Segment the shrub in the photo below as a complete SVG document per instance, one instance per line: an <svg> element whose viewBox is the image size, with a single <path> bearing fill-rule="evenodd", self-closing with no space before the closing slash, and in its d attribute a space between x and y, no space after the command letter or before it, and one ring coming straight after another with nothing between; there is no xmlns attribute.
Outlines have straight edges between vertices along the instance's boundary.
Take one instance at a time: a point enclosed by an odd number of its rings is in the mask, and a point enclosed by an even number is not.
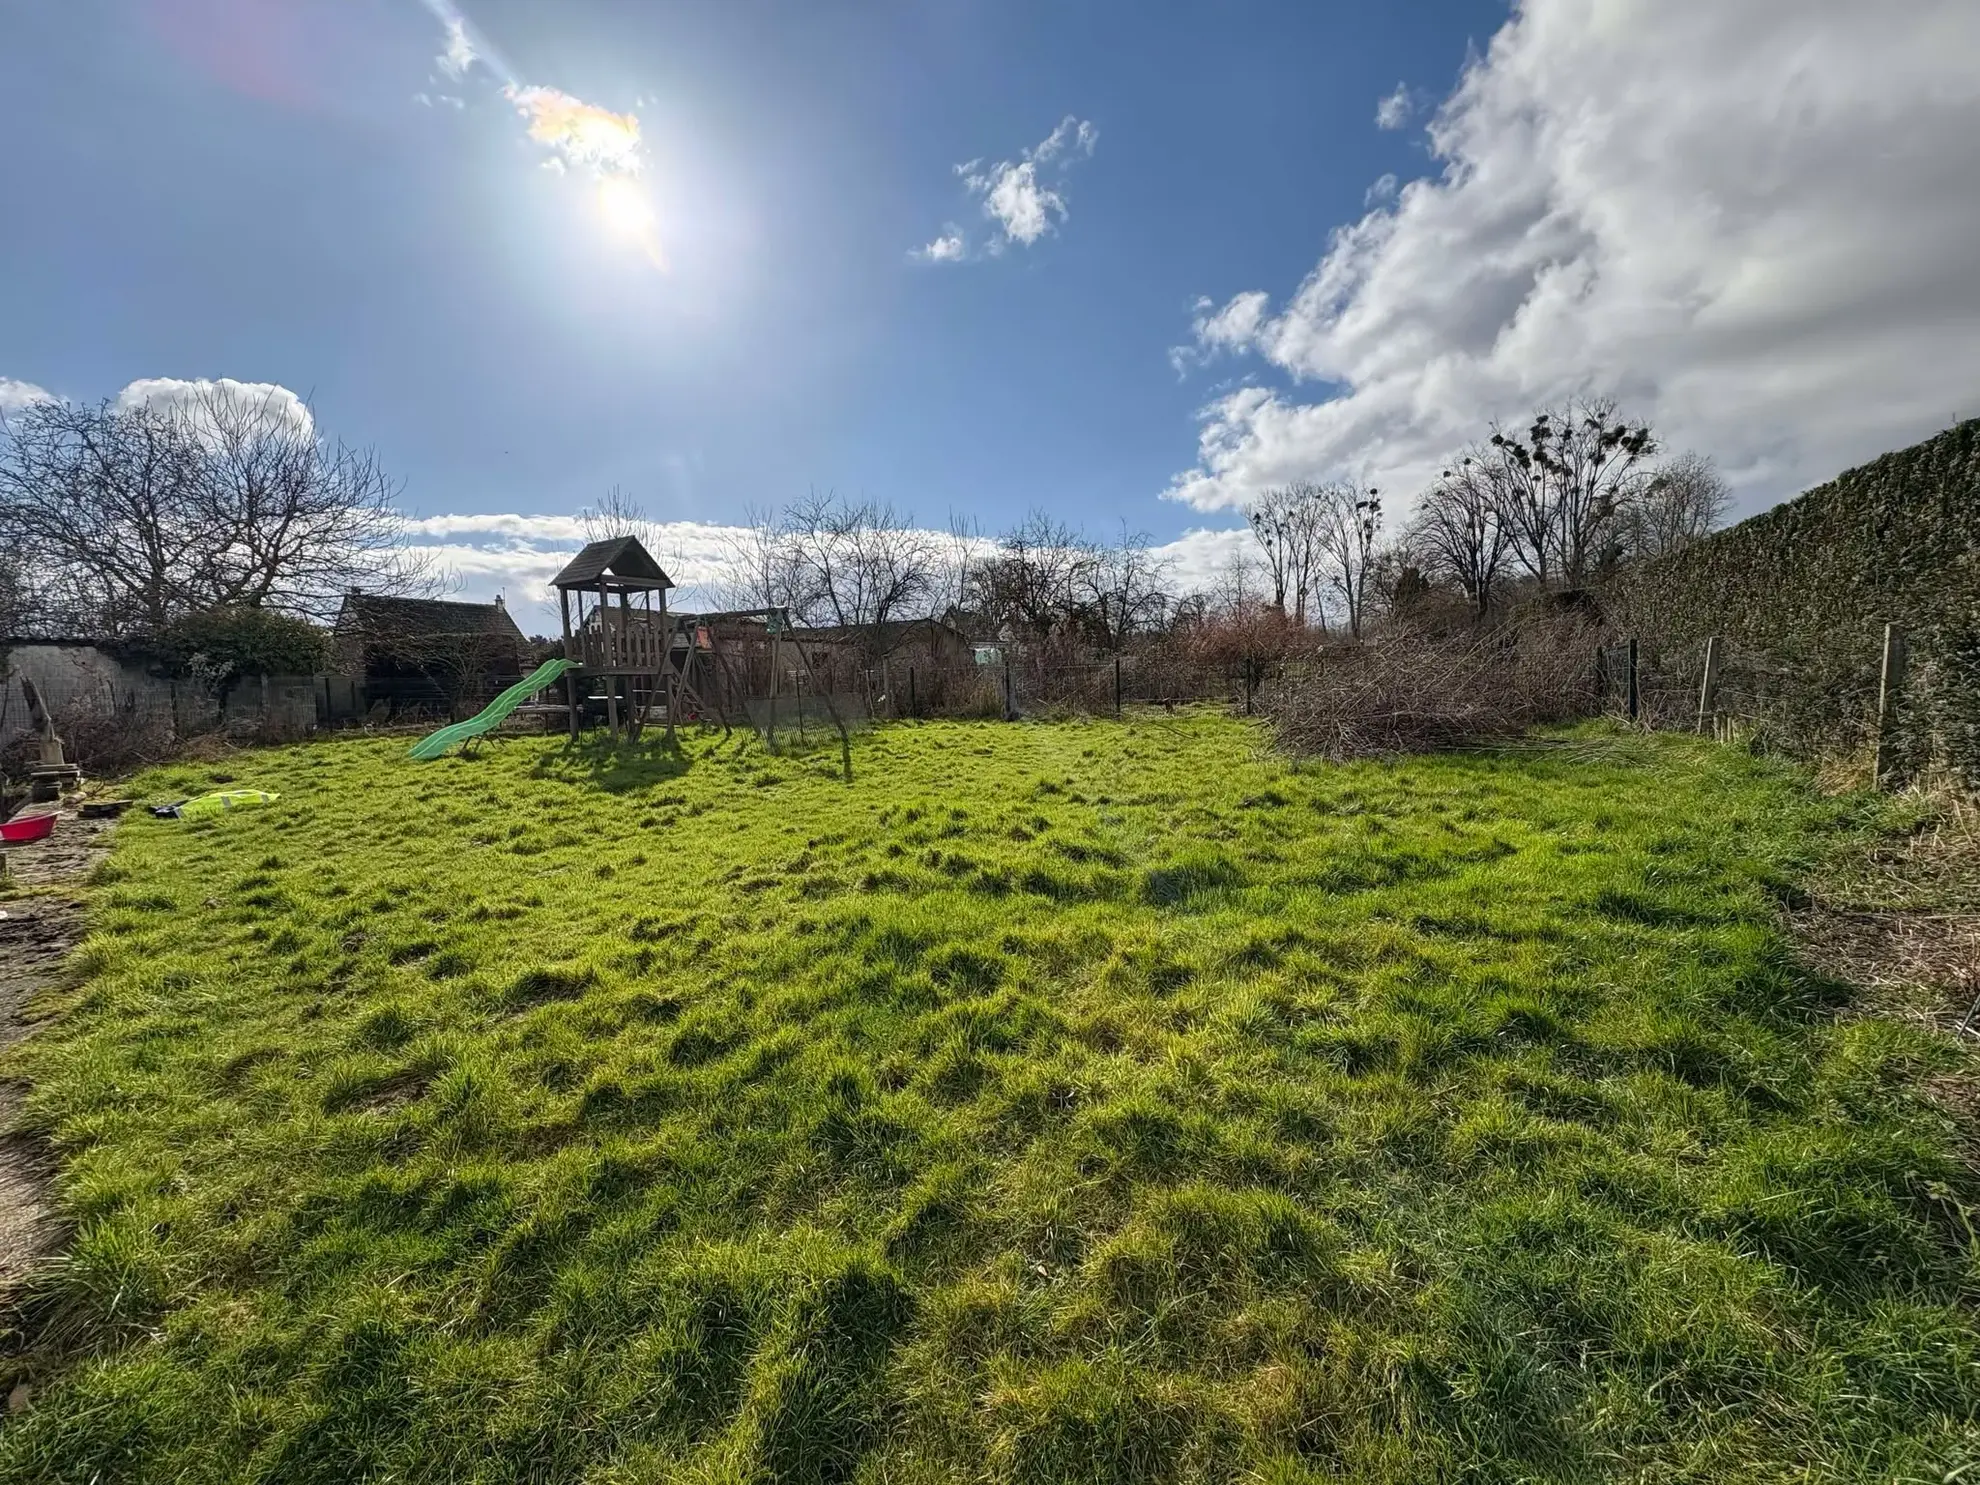
<svg viewBox="0 0 1980 1485"><path fill-rule="evenodd" d="M1531 727L1585 716L1594 701L1588 663L1595 632L1581 617L1532 617L1485 633L1432 634L1412 629L1394 629L1367 645L1332 647L1289 672L1268 694L1267 711L1281 745L1292 753L1340 760L1429 750L1518 733Z"/></svg>
<svg viewBox="0 0 1980 1485"><path fill-rule="evenodd" d="M303 620L267 609L251 607L224 607L200 611L178 619L159 637L162 649L180 671L192 667L195 657L203 657L205 667L222 675L307 675L325 668L328 656L328 637L322 629Z"/></svg>

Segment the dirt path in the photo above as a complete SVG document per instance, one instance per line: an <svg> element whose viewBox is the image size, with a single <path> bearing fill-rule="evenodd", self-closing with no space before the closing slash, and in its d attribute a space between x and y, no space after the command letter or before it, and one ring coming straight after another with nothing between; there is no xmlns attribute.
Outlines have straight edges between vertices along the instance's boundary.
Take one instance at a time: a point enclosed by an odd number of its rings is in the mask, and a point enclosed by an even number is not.
<svg viewBox="0 0 1980 1485"><path fill-rule="evenodd" d="M82 820L64 814L49 843L8 851L9 886L21 895L0 895L0 1051L17 1044L35 1030L34 1000L40 992L59 982L63 961L83 933L82 878L108 852L108 823ZM11 1292L47 1253L60 1235L49 1196L51 1165L46 1152L28 1135L10 1132L16 1122L23 1090L15 1083L0 1080L0 1317L4 1315Z"/></svg>

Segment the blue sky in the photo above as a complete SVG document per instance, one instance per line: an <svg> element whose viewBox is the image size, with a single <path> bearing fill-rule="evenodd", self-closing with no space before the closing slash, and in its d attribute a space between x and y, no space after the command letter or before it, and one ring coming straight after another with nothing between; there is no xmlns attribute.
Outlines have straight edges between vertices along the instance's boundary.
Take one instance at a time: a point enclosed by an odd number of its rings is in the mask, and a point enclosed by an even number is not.
<svg viewBox="0 0 1980 1485"><path fill-rule="evenodd" d="M888 500L934 525L963 510L993 532L1038 504L1097 531L1124 521L1166 542L1237 525L1243 498L1284 477L1365 477L1404 489L1483 423L1572 390L1613 391L1679 441L1719 456L1748 509L1976 410L1975 156L1979 8L1954 0L1898 0L1874 14L1840 0L1577 0L1178 4L923 0L853 3L464 3L472 63L450 74L446 0L72 0L10 7L0 78L14 142L0 165L0 399L109 397L142 378L231 378L293 389L328 433L377 447L471 591L532 581L569 534L555 522L618 483L663 520L717 525L815 486ZM596 161L532 136L512 88L539 88L638 121L637 188L653 223L611 226L599 207ZM1031 155L1032 216L1016 236L986 212L992 185ZM915 255L956 226L970 243L960 262ZM1190 537L1177 552L1196 563L1223 546ZM505 528L441 518L516 516Z"/></svg>

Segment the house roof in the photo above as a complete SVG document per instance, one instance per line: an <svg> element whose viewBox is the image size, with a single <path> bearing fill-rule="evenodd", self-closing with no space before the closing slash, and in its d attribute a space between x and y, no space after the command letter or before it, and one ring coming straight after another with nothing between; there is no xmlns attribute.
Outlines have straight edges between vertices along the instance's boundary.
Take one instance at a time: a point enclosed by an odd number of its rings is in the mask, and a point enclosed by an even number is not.
<svg viewBox="0 0 1980 1485"><path fill-rule="evenodd" d="M559 589L595 584L603 577L616 578L622 586L665 589L676 586L636 537L622 536L589 543L551 581Z"/></svg>
<svg viewBox="0 0 1980 1485"><path fill-rule="evenodd" d="M931 641L944 633L960 643L967 642L967 636L944 618L923 617L912 619L884 621L876 624L854 625L794 626L790 632L795 638L825 644L850 642L863 644L880 641L895 645L908 641L918 634L925 634Z"/></svg>
<svg viewBox="0 0 1980 1485"><path fill-rule="evenodd" d="M482 604L350 593L346 596L335 627L339 632L383 636L484 635L524 643L524 635L501 603Z"/></svg>

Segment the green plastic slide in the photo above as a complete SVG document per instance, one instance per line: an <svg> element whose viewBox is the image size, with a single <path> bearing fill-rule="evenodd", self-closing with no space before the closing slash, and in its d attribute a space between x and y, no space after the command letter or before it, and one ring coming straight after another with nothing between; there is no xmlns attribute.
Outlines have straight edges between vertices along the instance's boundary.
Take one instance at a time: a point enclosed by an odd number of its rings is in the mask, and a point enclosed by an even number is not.
<svg viewBox="0 0 1980 1485"><path fill-rule="evenodd" d="M410 756L416 760L426 761L438 758L454 745L486 734L505 720L525 701L577 667L574 661L559 658L547 661L519 683L503 691L473 718L441 728L419 741L411 750Z"/></svg>

